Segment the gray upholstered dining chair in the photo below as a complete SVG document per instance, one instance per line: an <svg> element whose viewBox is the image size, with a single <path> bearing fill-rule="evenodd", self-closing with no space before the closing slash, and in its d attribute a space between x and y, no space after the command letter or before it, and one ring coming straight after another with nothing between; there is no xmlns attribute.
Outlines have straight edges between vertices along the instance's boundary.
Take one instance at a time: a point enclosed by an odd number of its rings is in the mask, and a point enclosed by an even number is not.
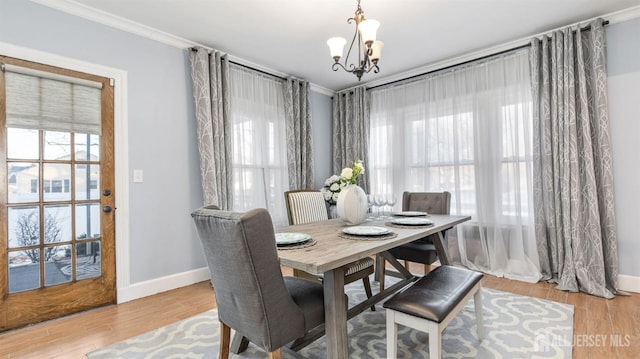
<svg viewBox="0 0 640 359"><path fill-rule="evenodd" d="M322 221L329 219L327 205L322 193L318 190L306 189L301 190L292 190L284 192L288 217L290 225L302 224ZM374 271L375 262L370 256L349 264L345 271L345 276L344 281L345 285L361 279L368 299L372 296L372 292L369 277ZM296 270L294 270L294 275L309 278L310 274ZM375 311L375 305L370 308Z"/></svg>
<svg viewBox="0 0 640 359"><path fill-rule="evenodd" d="M426 212L430 214L441 214L446 215L450 214L450 209L451 195L448 191L440 192L405 192L403 193L402 206L402 211L419 211ZM405 261L404 262L408 270L408 262L419 263L423 264L425 274L430 271L430 265L438 260L437 252L432 240L433 236L437 236L437 233L403 245L388 250L396 259ZM380 283L380 290L384 289L385 264L383 258L379 257L377 272L377 276ZM444 234L446 240L446 231Z"/></svg>
<svg viewBox="0 0 640 359"><path fill-rule="evenodd" d="M264 209L256 209L243 213L221 211L212 206L199 209L191 214L201 241L215 294L221 333L219 358L229 358L230 329L234 329L239 335L269 352L271 358L280 358L282 346L297 339L303 338L308 332L324 322L324 309L323 288L320 283L300 278L290 277L283 277L278 258L272 221L268 211Z"/></svg>

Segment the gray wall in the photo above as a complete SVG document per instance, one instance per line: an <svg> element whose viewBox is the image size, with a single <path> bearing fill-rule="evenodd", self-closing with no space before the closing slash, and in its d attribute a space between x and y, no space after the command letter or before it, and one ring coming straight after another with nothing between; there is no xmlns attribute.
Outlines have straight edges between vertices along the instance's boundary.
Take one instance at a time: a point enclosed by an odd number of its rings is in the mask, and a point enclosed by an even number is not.
<svg viewBox="0 0 640 359"><path fill-rule="evenodd" d="M331 97L317 92L312 92L310 102L311 100L313 141L314 164L314 188L318 189L323 186L325 180L332 175L332 167L333 163L332 152L332 102Z"/></svg>
<svg viewBox="0 0 640 359"><path fill-rule="evenodd" d="M640 261L636 258L640 252L640 229L638 225L640 217L640 62L640 18L612 25L606 27L609 104L614 173L615 204L617 220L617 231L619 248L620 274L635 276L640 276Z"/></svg>
<svg viewBox="0 0 640 359"><path fill-rule="evenodd" d="M189 213L201 205L201 194L191 85L186 51L57 11L28 1L18 0L3 0L0 15L0 41L127 71L128 81L128 93L129 177L133 169L143 169L144 183L130 183L130 278L132 284L206 266Z"/></svg>

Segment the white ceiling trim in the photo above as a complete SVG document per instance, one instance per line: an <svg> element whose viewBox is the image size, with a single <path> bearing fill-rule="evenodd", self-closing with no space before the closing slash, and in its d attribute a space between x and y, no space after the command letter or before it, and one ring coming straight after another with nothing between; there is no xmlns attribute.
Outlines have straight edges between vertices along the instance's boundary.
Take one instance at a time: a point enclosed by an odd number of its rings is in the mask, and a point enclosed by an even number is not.
<svg viewBox="0 0 640 359"><path fill-rule="evenodd" d="M374 87L416 76L448 67L488 56L519 47L530 43L531 39L535 37L541 37L552 32L569 27L578 27L598 18L602 18L609 21L609 25L622 22L637 18L640 18L640 6L634 7L596 17L571 24L519 39L495 46L465 54L407 71L366 83L366 87Z"/></svg>
<svg viewBox="0 0 640 359"><path fill-rule="evenodd" d="M200 46L206 48L211 51L211 48L187 39L170 34L159 30L98 9L81 4L71 0L30 0L30 1L76 16L98 23L134 34L145 38L163 43L178 48L184 49L196 46ZM229 59L233 61L261 71L263 71L278 77L287 77L289 75L243 59L234 56L230 54ZM335 92L329 89L310 82L310 90L329 96L333 96Z"/></svg>
<svg viewBox="0 0 640 359"><path fill-rule="evenodd" d="M200 45L194 42L156 29L98 9L81 4L71 0L30 0L30 1L83 18L144 37L179 48L185 48Z"/></svg>

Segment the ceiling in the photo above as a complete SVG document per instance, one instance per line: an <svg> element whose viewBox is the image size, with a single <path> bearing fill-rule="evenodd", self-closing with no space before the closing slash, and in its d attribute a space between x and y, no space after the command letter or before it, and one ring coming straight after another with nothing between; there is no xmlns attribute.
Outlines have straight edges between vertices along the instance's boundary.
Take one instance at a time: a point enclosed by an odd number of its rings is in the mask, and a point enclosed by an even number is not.
<svg viewBox="0 0 640 359"><path fill-rule="evenodd" d="M359 84L356 77L341 70L335 73L331 69L332 61L325 41L330 37L339 36L349 39L353 36L354 26L346 21L356 10L356 0L75 0L70 2L88 6L230 54L234 57L283 73L306 79L314 84L335 91ZM377 38L385 43L378 74L371 73L363 75L362 82L377 80L471 52L522 39L570 24L640 5L640 0L362 0L361 5L367 17L381 22Z"/></svg>

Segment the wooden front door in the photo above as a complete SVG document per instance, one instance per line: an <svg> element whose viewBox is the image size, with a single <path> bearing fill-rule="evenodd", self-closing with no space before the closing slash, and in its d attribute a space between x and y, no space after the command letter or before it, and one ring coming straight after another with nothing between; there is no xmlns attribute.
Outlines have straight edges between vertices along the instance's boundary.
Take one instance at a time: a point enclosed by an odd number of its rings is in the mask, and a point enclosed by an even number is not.
<svg viewBox="0 0 640 359"><path fill-rule="evenodd" d="M18 327L114 302L116 298L115 263L115 213L113 123L113 90L110 79L7 57L0 56L3 69L0 76L0 331Z"/></svg>

